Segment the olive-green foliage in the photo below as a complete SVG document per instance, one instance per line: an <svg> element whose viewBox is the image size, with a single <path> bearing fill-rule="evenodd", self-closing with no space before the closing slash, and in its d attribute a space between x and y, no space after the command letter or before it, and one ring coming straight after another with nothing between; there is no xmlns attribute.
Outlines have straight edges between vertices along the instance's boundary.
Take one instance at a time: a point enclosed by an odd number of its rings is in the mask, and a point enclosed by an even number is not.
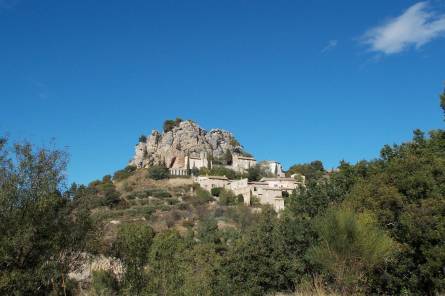
<svg viewBox="0 0 445 296"><path fill-rule="evenodd" d="M116 207L121 201L120 197L120 193L117 191L115 186L111 180L111 175L107 175L103 177L102 181L98 180L94 181L89 184L89 188L94 192L95 197L97 206L101 205L103 206L107 206L111 208Z"/></svg>
<svg viewBox="0 0 445 296"><path fill-rule="evenodd" d="M176 232L170 229L169 231L163 232L155 236L149 254L149 264L150 268L149 273L149 291L155 295L183 295L181 289L184 284L184 253L187 248L186 241Z"/></svg>
<svg viewBox="0 0 445 296"><path fill-rule="evenodd" d="M318 160L317 160L307 164L296 164L290 167L286 174L289 176L295 173L299 173L305 176L307 181L308 180L317 180L321 178L325 173L325 171L322 162Z"/></svg>
<svg viewBox="0 0 445 296"><path fill-rule="evenodd" d="M109 271L97 270L99 271L93 271L92 274L92 283L91 281L92 294L96 296L100 296L117 295L118 288L118 284L117 281L111 272Z"/></svg>
<svg viewBox="0 0 445 296"><path fill-rule="evenodd" d="M241 194L241 198L233 193L233 191L225 189L223 189L220 191L219 198L219 203L222 205L235 205L243 202L243 198Z"/></svg>
<svg viewBox="0 0 445 296"><path fill-rule="evenodd" d="M162 188L151 188L143 191L141 191L133 192L126 197L129 199L135 199L137 198L142 199L150 197L163 198L168 198L173 196L166 190Z"/></svg>
<svg viewBox="0 0 445 296"><path fill-rule="evenodd" d="M210 218L208 218L201 221L200 222L198 226L197 233L196 237L199 241L209 243L218 243L219 241L217 220Z"/></svg>
<svg viewBox="0 0 445 296"><path fill-rule="evenodd" d="M139 138L139 142L141 143L145 143L147 139L145 135L141 135Z"/></svg>
<svg viewBox="0 0 445 296"><path fill-rule="evenodd" d="M231 219L235 221L239 226L241 230L246 231L249 227L253 227L258 221L258 215L252 213L252 212L249 207L245 205L242 202L235 207L232 207L228 208L227 214L226 216Z"/></svg>
<svg viewBox="0 0 445 296"><path fill-rule="evenodd" d="M62 151L43 149L36 150L31 144L17 144L13 147L8 146L6 140L0 139L0 295L46 295L51 293L60 294L66 292L67 274L77 259L76 255L84 250L86 234L91 227L87 212L81 209L75 211L70 194L60 194L66 166L66 155Z"/></svg>
<svg viewBox="0 0 445 296"><path fill-rule="evenodd" d="M261 164L258 164L254 166L249 168L247 171L247 177L249 181L259 181L261 178L266 177L271 177L272 175L267 171L265 167L260 165Z"/></svg>
<svg viewBox="0 0 445 296"><path fill-rule="evenodd" d="M148 169L148 174L149 178L156 180L166 179L169 178L170 173L168 168L164 166L153 166Z"/></svg>
<svg viewBox="0 0 445 296"><path fill-rule="evenodd" d="M179 126L179 124L183 121L182 119L177 117L175 120L165 120L163 125L163 129L165 133L170 131L175 127Z"/></svg>
<svg viewBox="0 0 445 296"><path fill-rule="evenodd" d="M198 176L199 174L199 169L195 167L194 167L190 170L190 174L193 176Z"/></svg>
<svg viewBox="0 0 445 296"><path fill-rule="evenodd" d="M120 181L125 179L129 177L136 171L136 167L134 166L129 166L131 165L127 166L124 169L116 171L113 176L113 181Z"/></svg>
<svg viewBox="0 0 445 296"><path fill-rule="evenodd" d="M184 295L191 296L199 295L201 296L224 295L228 295L228 287L224 285L224 275L221 269L221 263L222 257L215 244L209 243L199 243L201 244L196 244L184 254L186 259L184 273L184 283L183 287Z"/></svg>
<svg viewBox="0 0 445 296"><path fill-rule="evenodd" d="M230 249L227 255L223 258L226 275L232 295L263 295L275 291L285 291L292 288L295 274L292 270L292 262L288 260L283 238L278 230L278 222L276 214L271 208L265 207L259 218L258 224L246 233L242 239L235 241L235 245Z"/></svg>
<svg viewBox="0 0 445 296"><path fill-rule="evenodd" d="M315 222L315 228L319 238L319 242L308 251L307 255L311 261L319 265L333 276L339 289L345 293L349 294L359 292L362 285L366 283L366 275L378 265L382 265L389 260L395 251L396 247L392 239L383 231L378 227L374 217L368 213L363 213L357 214L353 210L346 208L331 208Z"/></svg>
<svg viewBox="0 0 445 296"><path fill-rule="evenodd" d="M200 201L205 202L213 201L215 199L211 196L213 195L208 191L200 187L197 187L195 190L196 196Z"/></svg>
<svg viewBox="0 0 445 296"><path fill-rule="evenodd" d="M120 258L126 269L124 280L124 290L128 292L131 295L139 295L145 286L147 281L147 277L144 268L148 261L150 247L154 236L154 232L149 226L142 224L124 224L119 229L116 240L113 247L116 257Z"/></svg>
<svg viewBox="0 0 445 296"><path fill-rule="evenodd" d="M223 167L225 166L214 165L211 169L205 168L201 168L199 172L199 175L203 175L220 176L225 176L230 179L236 179L241 177L238 173L233 170L229 168Z"/></svg>
<svg viewBox="0 0 445 296"><path fill-rule="evenodd" d="M210 192L211 192L211 195L214 196L218 197L223 189L224 188L218 187L214 187L216 188L212 188Z"/></svg>

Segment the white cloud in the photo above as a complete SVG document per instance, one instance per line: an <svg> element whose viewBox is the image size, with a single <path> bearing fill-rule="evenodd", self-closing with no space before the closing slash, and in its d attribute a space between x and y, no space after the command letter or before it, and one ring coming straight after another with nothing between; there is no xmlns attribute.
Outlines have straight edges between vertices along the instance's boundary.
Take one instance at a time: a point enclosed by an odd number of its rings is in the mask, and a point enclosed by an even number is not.
<svg viewBox="0 0 445 296"><path fill-rule="evenodd" d="M325 53L335 48L338 44L338 40L329 40L328 44L323 48L321 52L324 53Z"/></svg>
<svg viewBox="0 0 445 296"><path fill-rule="evenodd" d="M418 2L410 7L401 15L379 26L373 28L366 32L362 37L363 42L369 46L372 51L381 52L388 55L401 52L413 46L419 48L432 40L445 34L445 14L439 15L431 10L427 2Z"/></svg>

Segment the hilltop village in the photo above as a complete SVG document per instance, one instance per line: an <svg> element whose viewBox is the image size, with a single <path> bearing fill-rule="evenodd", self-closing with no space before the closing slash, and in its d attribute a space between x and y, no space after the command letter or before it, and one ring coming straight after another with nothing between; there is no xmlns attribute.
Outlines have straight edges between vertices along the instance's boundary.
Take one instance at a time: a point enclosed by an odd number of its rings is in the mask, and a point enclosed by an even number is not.
<svg viewBox="0 0 445 296"><path fill-rule="evenodd" d="M284 198L294 191L305 185L305 177L297 174L287 177L280 163L276 161L257 161L251 154L247 153L231 133L220 129L213 129L208 132L200 127L194 122L190 120L184 121L178 119L174 121L167 121L162 134L155 130L148 136L141 136L135 150L135 155L129 164L141 168L148 168L154 166L163 166L168 168L170 176L189 176L202 188L209 191L215 188L223 188L231 191L234 195L241 196L244 204L249 205L255 200L261 204L268 204L273 206L276 211L284 209ZM221 167L236 172L241 177L237 179L231 179L224 175L214 175L210 174L215 167ZM259 180L250 181L245 175L253 168L259 168L265 175Z"/></svg>

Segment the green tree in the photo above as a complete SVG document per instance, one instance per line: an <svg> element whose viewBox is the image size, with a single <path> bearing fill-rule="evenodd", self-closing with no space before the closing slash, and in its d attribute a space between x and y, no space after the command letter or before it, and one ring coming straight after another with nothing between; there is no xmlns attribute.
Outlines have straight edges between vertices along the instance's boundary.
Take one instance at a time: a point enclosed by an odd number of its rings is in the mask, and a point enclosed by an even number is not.
<svg viewBox="0 0 445 296"><path fill-rule="evenodd" d="M247 177L249 181L259 181L261 178L266 177L270 177L271 175L271 174L267 172L267 171L264 167L259 164L249 168L247 171Z"/></svg>
<svg viewBox="0 0 445 296"><path fill-rule="evenodd" d="M160 295L164 296L171 295L183 295L182 288L184 284L184 253L187 247L185 240L175 231L169 230L156 235L149 253L149 260L150 270L149 274L150 278L149 287L149 291L156 295Z"/></svg>
<svg viewBox="0 0 445 296"><path fill-rule="evenodd" d="M147 284L147 277L144 270L145 265L148 263L150 247L154 236L154 232L149 226L142 224L124 224L119 229L116 240L114 244L115 255L122 260L125 267L124 286L125 292L130 295L140 295Z"/></svg>
<svg viewBox="0 0 445 296"><path fill-rule="evenodd" d="M289 259L285 251L284 241L278 230L277 215L273 209L265 207L261 213L257 224L245 234L241 240L237 240L224 259L223 263L228 281L228 285L232 288L231 295L264 295L273 292L291 290L293 283L295 274L292 270L292 263Z"/></svg>
<svg viewBox="0 0 445 296"><path fill-rule="evenodd" d="M102 296L117 295L118 289L118 285L117 281L111 272L107 271L100 270L98 271L93 271L92 274L92 283L91 281L92 294L98 296Z"/></svg>
<svg viewBox="0 0 445 296"><path fill-rule="evenodd" d="M165 133L170 131L175 127L179 126L179 125L183 120L180 118L178 117L174 120L165 120L163 125L163 129Z"/></svg>
<svg viewBox="0 0 445 296"><path fill-rule="evenodd" d="M298 173L304 175L308 181L319 180L325 173L325 171L322 162L318 160L317 160L307 164L296 164L290 167L286 174L289 176L296 173Z"/></svg>
<svg viewBox="0 0 445 296"><path fill-rule="evenodd" d="M156 180L166 179L169 178L170 175L169 170L167 167L163 166L153 166L148 169L148 174L149 178Z"/></svg>
<svg viewBox="0 0 445 296"><path fill-rule="evenodd" d="M147 139L145 135L141 135L139 138L139 142L141 143L145 143Z"/></svg>
<svg viewBox="0 0 445 296"><path fill-rule="evenodd" d="M205 168L201 168L199 174L200 175L222 176L225 176L230 179L236 179L240 177L241 177L238 173L231 169L220 165L214 165L211 169Z"/></svg>
<svg viewBox="0 0 445 296"><path fill-rule="evenodd" d="M193 296L230 295L228 291L229 288L222 272L221 265L222 257L218 252L213 243L201 243L199 244L195 244L190 250L186 251L185 259L186 258L184 285L183 287L184 295Z"/></svg>
<svg viewBox="0 0 445 296"><path fill-rule="evenodd" d="M113 181L121 181L128 178L129 177L136 171L136 166L134 166L128 165L130 166L126 166L124 169L116 171L113 176Z"/></svg>
<svg viewBox="0 0 445 296"><path fill-rule="evenodd" d="M87 211L75 209L68 194L61 194L66 164L66 155L63 151L43 149L35 150L31 144L16 144L13 149L9 148L6 140L2 139L0 143L0 295L46 295L50 293L59 294L67 293L67 274L78 260L77 256L84 250L86 235L91 226Z"/></svg>
<svg viewBox="0 0 445 296"><path fill-rule="evenodd" d="M376 222L372 215L365 213L356 214L353 210L346 208L332 208L326 212L326 214L320 217L315 226L316 231L319 237L319 243L313 247L308 252L308 256L314 263L318 264L334 277L338 288L344 294L353 294L360 291L360 286L366 283L366 275L376 267L383 264L390 259L393 254L395 248L395 244L391 238L383 231L378 227Z"/></svg>

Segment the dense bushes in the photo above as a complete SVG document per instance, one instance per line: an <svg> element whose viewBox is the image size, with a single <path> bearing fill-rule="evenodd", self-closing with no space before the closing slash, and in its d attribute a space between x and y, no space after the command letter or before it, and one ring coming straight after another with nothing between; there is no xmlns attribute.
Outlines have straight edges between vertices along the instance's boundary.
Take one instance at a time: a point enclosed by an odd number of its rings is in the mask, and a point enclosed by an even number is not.
<svg viewBox="0 0 445 296"><path fill-rule="evenodd" d="M179 126L179 125L183 120L181 118L177 118L174 120L165 120L163 125L163 129L165 133L169 132L170 131L175 127Z"/></svg>
<svg viewBox="0 0 445 296"><path fill-rule="evenodd" d="M255 165L257 166L250 167L247 171L247 177L249 181L259 181L261 178L266 177L270 177L273 175L269 173L266 168L259 164Z"/></svg>
<svg viewBox="0 0 445 296"><path fill-rule="evenodd" d="M78 254L84 251L87 232L91 229L91 225L88 213L84 208L75 209L73 200L75 196L68 193L61 194L66 166L66 156L64 152L44 149L37 150L30 144L16 144L13 148L8 146L6 140L0 138L0 295L62 295L69 292L67 284L67 275L71 267L76 263Z"/></svg>
<svg viewBox="0 0 445 296"><path fill-rule="evenodd" d="M139 138L139 142L141 143L145 143L147 139L145 135L141 135Z"/></svg>
<svg viewBox="0 0 445 296"><path fill-rule="evenodd" d="M219 198L219 203L222 205L235 205L243 202L243 196L241 195L235 195L231 190L223 189L220 191Z"/></svg>
<svg viewBox="0 0 445 296"><path fill-rule="evenodd" d="M344 294L356 294L363 291L359 290L365 286L366 274L370 272L377 266L389 261L396 249L396 245L388 235L378 227L375 219L370 213L358 213L348 208L331 208L325 214L315 221L314 228L319 238L317 244L310 248L307 254L308 258L314 263L318 265L334 277L337 289Z"/></svg>
<svg viewBox="0 0 445 296"><path fill-rule="evenodd" d="M210 192L198 186L195 190L196 195L198 199L202 202L207 202L212 201L214 200Z"/></svg>
<svg viewBox="0 0 445 296"><path fill-rule="evenodd" d="M214 196L218 197L223 189L224 188L218 187L214 187L216 188L212 188L210 192L211 192L212 196Z"/></svg>
<svg viewBox="0 0 445 296"><path fill-rule="evenodd" d="M136 167L134 166L128 166L124 168L124 169L116 171L113 176L113 181L120 181L125 179L129 177L136 171Z"/></svg>
<svg viewBox="0 0 445 296"><path fill-rule="evenodd" d="M147 279L145 270L144 269L148 261L148 255L154 234L153 230L148 226L141 224L127 224L121 226L118 233L117 238L114 244L115 255L120 259L124 265L126 270L123 282L122 290L126 292L126 294L133 295L139 295L142 291L146 284Z"/></svg>
<svg viewBox="0 0 445 296"><path fill-rule="evenodd" d="M229 168L222 166L214 165L211 169L205 168L201 168L199 172L199 175L203 175L220 176L225 176L230 179L236 179L241 177L241 175Z"/></svg>
<svg viewBox="0 0 445 296"><path fill-rule="evenodd" d="M167 167L163 166L153 166L148 169L148 174L149 178L156 180L166 179L169 178L170 175L169 170Z"/></svg>

